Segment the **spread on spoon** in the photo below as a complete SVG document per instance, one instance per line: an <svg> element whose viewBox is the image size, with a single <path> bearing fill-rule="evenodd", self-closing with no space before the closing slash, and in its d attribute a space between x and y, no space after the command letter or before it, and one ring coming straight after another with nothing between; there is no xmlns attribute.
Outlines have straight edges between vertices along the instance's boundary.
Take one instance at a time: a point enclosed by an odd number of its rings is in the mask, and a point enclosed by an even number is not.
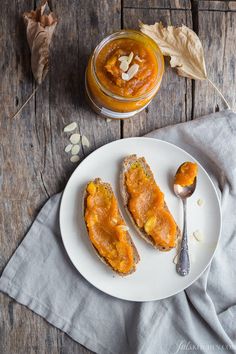
<svg viewBox="0 0 236 354"><path fill-rule="evenodd" d="M184 187L191 186L189 185L193 184L195 178L196 178L198 171L198 167L196 163L190 162L184 162L179 168L175 176L175 180L174 183Z"/></svg>

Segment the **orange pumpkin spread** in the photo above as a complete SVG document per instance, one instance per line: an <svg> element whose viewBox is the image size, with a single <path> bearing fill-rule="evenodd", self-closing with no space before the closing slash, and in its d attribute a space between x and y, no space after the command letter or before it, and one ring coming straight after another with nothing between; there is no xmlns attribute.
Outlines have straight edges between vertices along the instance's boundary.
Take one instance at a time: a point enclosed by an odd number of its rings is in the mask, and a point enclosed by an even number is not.
<svg viewBox="0 0 236 354"><path fill-rule="evenodd" d="M188 162L184 162L179 168L175 176L175 180L174 183L177 184L178 184L184 187L191 185L194 181L195 177L196 178L198 170L198 167L196 163Z"/></svg>
<svg viewBox="0 0 236 354"><path fill-rule="evenodd" d="M158 246L171 248L175 246L177 227L174 219L165 206L164 195L156 183L152 174L146 172L140 163L134 162L126 173L125 180L129 197L128 207L137 225L140 229L144 229L146 233L150 236L154 243L154 244Z"/></svg>
<svg viewBox="0 0 236 354"><path fill-rule="evenodd" d="M140 109L150 102L156 93L160 85L164 70L164 60L162 54L156 44L149 37L136 33L131 33L132 38L125 37L113 39L108 42L103 46L95 57L91 57L88 66L86 73L86 82L88 91L91 98L97 105L115 112L131 112ZM128 61L122 59L130 57ZM128 79L124 77L128 75Z"/></svg>
<svg viewBox="0 0 236 354"><path fill-rule="evenodd" d="M126 38L120 38L112 41L104 46L98 55L96 62L96 72L100 82L102 83L104 87L115 94L125 97L136 97L144 94L155 86L158 68L155 54L152 49L140 41ZM134 64L138 64L138 70L134 77L128 81L122 80L122 75L123 71L120 67L121 63L120 59L124 56L128 56L133 52L132 59L129 65L130 68Z"/></svg>
<svg viewBox="0 0 236 354"><path fill-rule="evenodd" d="M98 252L114 270L127 275L134 267L134 258L133 249L128 240L127 230L125 226L125 223L120 214L118 207L117 201L112 191L107 188L106 185L100 183L90 182L87 187L87 194L85 210L85 219L90 239L93 245Z"/></svg>

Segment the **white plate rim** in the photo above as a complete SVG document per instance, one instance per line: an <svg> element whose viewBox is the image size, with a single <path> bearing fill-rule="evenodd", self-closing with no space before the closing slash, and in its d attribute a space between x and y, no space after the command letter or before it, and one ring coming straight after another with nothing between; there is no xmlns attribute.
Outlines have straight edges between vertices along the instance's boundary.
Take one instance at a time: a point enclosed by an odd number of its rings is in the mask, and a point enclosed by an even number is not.
<svg viewBox="0 0 236 354"><path fill-rule="evenodd" d="M68 180L64 189L62 195L60 203L59 218L59 224L61 236L62 241L67 254L71 262L75 268L85 280L89 282L93 286L97 289L104 293L115 298L127 301L138 302L143 302L158 301L164 299L170 298L170 297L178 294L186 289L192 285L196 281L197 281L210 265L217 249L221 237L222 225L222 213L220 201L218 193L214 184L211 178L208 173L199 161L188 152L182 148L176 145L165 140L160 139L156 138L148 137L142 136L144 137L130 137L122 139L118 139L103 145L90 153L75 169ZM123 296L116 296L109 291L105 291L100 287L91 283L91 281L85 277L82 273L77 267L71 258L64 239L62 232L62 219L64 195L65 195L70 181L73 176L76 172L86 160L108 146L118 142L123 142L129 140L141 140L143 139L148 139L156 142L158 141L164 143L173 147L185 153L186 154L199 165L206 175L214 191L216 197L218 209L220 216L220 222L218 235L217 242L210 258L206 266L188 285L183 287L162 299L155 299L155 298L140 300L134 299L132 300Z"/></svg>

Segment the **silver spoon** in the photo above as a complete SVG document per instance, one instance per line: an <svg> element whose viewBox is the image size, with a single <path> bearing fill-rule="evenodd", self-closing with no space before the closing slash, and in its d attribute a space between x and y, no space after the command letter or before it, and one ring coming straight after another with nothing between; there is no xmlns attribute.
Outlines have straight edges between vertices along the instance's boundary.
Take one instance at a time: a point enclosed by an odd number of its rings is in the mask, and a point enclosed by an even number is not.
<svg viewBox="0 0 236 354"><path fill-rule="evenodd" d="M191 185L184 187L178 184L174 184L174 191L177 197L178 197L182 200L183 208L183 232L180 251L178 260L176 268L178 274L182 276L187 276L185 275L189 274L190 268L190 264L188 248L187 226L187 198L189 198L194 192L196 187L197 179L195 176L194 182ZM177 171L178 172L182 164Z"/></svg>

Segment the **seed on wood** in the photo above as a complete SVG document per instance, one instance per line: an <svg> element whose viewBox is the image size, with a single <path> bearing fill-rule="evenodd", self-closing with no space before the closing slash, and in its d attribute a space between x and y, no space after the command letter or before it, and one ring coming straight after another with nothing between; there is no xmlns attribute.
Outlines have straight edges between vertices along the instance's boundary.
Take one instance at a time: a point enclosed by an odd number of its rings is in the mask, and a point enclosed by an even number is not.
<svg viewBox="0 0 236 354"><path fill-rule="evenodd" d="M71 155L70 161L73 163L77 163L80 159L81 158L77 155L73 155L72 157Z"/></svg>
<svg viewBox="0 0 236 354"><path fill-rule="evenodd" d="M80 138L81 138L80 134L76 133L74 135L73 133L70 137L70 140L73 145L76 144L78 144L80 142Z"/></svg>
<svg viewBox="0 0 236 354"><path fill-rule="evenodd" d="M90 143L88 139L84 134L82 137L82 145L88 147L90 147Z"/></svg>
<svg viewBox="0 0 236 354"><path fill-rule="evenodd" d="M75 122L73 122L68 125L64 127L64 132L70 132L74 131L77 127L77 123Z"/></svg>
<svg viewBox="0 0 236 354"><path fill-rule="evenodd" d="M78 154L80 150L80 146L77 144L75 145L73 145L71 149L71 154L73 155L77 155Z"/></svg>
<svg viewBox="0 0 236 354"><path fill-rule="evenodd" d="M64 150L67 154L68 153L71 151L73 145L72 144L68 144L65 148Z"/></svg>

